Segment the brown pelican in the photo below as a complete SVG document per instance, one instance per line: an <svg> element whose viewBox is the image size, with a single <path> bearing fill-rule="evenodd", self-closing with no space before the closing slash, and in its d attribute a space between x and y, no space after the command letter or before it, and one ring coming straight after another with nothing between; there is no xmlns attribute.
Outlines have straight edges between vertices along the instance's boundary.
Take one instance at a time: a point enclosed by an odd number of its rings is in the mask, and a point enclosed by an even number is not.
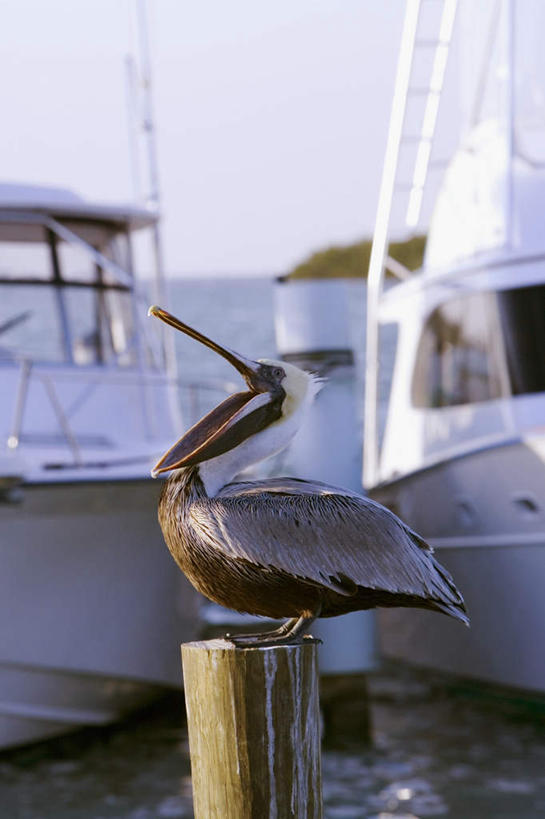
<svg viewBox="0 0 545 819"><path fill-rule="evenodd" d="M468 624L463 599L448 572L433 558L431 547L387 508L353 492L316 482L287 478L230 482L241 470L283 449L293 437L320 386L316 377L286 362L266 360L252 361L213 341L155 305L148 312L207 346L231 363L242 375L249 389L230 396L191 428L158 462L152 474L172 471L161 492L158 517L170 553L197 590L215 602L235 610L287 621L276 631L229 638L238 646L281 644L298 641L314 619L380 606L417 607L440 611Z"/></svg>

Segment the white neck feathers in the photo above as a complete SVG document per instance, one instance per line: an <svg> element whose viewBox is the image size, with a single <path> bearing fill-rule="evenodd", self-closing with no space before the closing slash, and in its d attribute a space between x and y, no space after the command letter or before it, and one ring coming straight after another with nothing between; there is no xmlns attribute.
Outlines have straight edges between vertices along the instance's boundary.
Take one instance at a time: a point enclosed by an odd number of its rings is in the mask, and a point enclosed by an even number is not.
<svg viewBox="0 0 545 819"><path fill-rule="evenodd" d="M307 410L321 387L321 382L314 376L284 362L277 362L287 373L281 384L286 393L280 418L259 432L253 435L231 450L217 457L199 464L199 474L208 496L212 497L236 475L244 469L279 452L289 444L303 421Z"/></svg>

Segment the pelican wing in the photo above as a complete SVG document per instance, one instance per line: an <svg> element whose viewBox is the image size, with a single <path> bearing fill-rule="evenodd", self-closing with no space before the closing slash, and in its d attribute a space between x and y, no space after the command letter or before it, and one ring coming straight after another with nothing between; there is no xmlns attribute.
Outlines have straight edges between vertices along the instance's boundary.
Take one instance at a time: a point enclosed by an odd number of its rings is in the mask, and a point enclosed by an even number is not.
<svg viewBox="0 0 545 819"><path fill-rule="evenodd" d="M376 502L351 492L315 482L280 478L254 482L229 484L218 496L193 502L189 519L199 537L210 547L220 551L229 557L275 568L342 593L353 594L355 586L427 597L459 605L462 599L449 574L433 559L431 547L391 512Z"/></svg>

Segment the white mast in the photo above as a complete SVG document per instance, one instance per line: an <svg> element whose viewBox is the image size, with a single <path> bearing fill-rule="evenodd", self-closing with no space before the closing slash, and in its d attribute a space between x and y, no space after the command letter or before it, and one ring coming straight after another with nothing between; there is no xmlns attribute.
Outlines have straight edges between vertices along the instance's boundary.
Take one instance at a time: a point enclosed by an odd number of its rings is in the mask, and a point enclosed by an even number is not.
<svg viewBox="0 0 545 819"><path fill-rule="evenodd" d="M129 139L134 196L150 210L158 214L160 210L160 191L152 87L152 74L148 30L147 0L133 0L132 9L135 17L136 41L133 45L132 53L127 56L129 127ZM167 299L161 231L159 221L155 221L153 228L154 281L154 302L163 305L167 305ZM176 376L176 366L173 336L162 328L162 339L166 366L170 375Z"/></svg>
<svg viewBox="0 0 545 819"><path fill-rule="evenodd" d="M506 91L505 120L504 125L505 129L507 164L507 169L505 189L505 243L508 248L513 247L513 188L514 184L513 175L513 162L515 147L515 17L513 0L505 0L505 16L504 23L506 58Z"/></svg>

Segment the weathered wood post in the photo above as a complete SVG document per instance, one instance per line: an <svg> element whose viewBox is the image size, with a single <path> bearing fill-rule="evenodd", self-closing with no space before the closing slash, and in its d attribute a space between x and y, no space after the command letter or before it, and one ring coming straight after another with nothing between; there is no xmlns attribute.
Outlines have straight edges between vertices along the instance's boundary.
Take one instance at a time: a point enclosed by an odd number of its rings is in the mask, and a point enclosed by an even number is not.
<svg viewBox="0 0 545 819"><path fill-rule="evenodd" d="M195 819L320 819L322 812L319 700L316 643L308 642L298 645L246 649L236 648L226 640L217 639L181 645L191 761Z"/></svg>

